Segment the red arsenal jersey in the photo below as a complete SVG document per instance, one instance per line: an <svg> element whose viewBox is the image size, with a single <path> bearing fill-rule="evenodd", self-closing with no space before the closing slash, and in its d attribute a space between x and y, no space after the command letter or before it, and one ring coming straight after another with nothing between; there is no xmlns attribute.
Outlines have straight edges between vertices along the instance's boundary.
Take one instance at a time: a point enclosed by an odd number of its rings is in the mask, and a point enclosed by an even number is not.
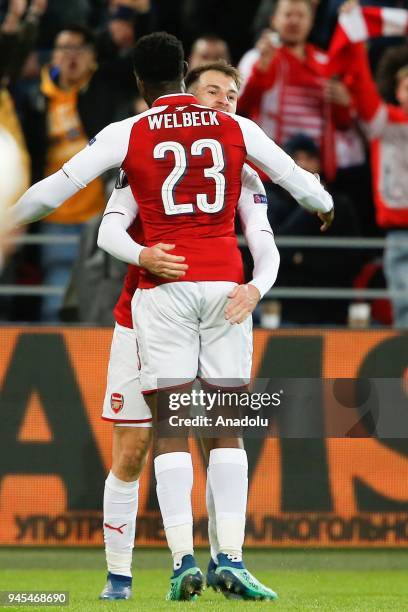
<svg viewBox="0 0 408 612"><path fill-rule="evenodd" d="M189 268L182 281L220 280L243 283L242 262L234 229L235 212L241 189L241 171L247 154L240 125L228 114L200 106L192 95L177 94L159 98L153 105L153 111L134 123L130 136L127 154L122 165L139 208L146 246L152 246L162 241L176 245L172 254L185 256ZM141 270L139 288L149 288L166 281L150 275Z"/></svg>
<svg viewBox="0 0 408 612"><path fill-rule="evenodd" d="M190 269L182 281L197 281L201 280L243 282L243 269L234 229L235 212L241 189L241 172L245 158L267 173L272 180L286 189L305 208L314 212L328 212L333 206L332 198L324 189L316 177L302 169L254 123L247 119L200 106L192 95L176 94L159 98L151 109L137 116L109 125L91 139L88 145L63 166L64 184L71 193L73 184L76 190L83 188L103 172L112 168L122 167L126 173L134 199L135 213L139 211L147 247L163 241L176 244L173 253L185 256ZM104 249L119 259L137 264L140 248L130 248L127 234L122 244L113 238L114 244L103 244ZM139 287L144 288L154 287L159 281L142 272ZM39 204L40 209L46 194L39 188ZM28 191L28 198L23 197L16 208L33 198ZM57 201L60 196L59 192L50 199ZM124 230L120 224L119 234Z"/></svg>

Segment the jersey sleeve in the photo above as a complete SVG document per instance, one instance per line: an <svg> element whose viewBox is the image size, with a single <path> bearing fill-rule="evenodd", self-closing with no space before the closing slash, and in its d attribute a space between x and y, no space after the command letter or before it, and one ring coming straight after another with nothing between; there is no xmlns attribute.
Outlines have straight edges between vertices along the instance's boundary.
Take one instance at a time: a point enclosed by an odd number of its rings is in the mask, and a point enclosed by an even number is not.
<svg viewBox="0 0 408 612"><path fill-rule="evenodd" d="M264 186L258 173L252 168L248 164L244 164L242 169L241 178L242 188L241 195L244 191L248 193L246 194L252 193L253 195L257 194L262 195L262 200L267 204L266 194Z"/></svg>
<svg viewBox="0 0 408 612"><path fill-rule="evenodd" d="M260 127L250 120L239 116L234 116L241 128L246 149L247 159L269 176L272 181L286 189L298 202L302 206L312 212L329 212L333 207L333 199L314 175L299 167L292 158L288 155L266 135Z"/></svg>
<svg viewBox="0 0 408 612"><path fill-rule="evenodd" d="M267 216L267 198L264 186L257 172L245 164L242 171L241 178L242 185L240 198L237 207L237 211L240 218L242 228L245 238L251 231L264 229L272 233Z"/></svg>
<svg viewBox="0 0 408 612"><path fill-rule="evenodd" d="M77 187L83 188L98 176L108 170L116 167L120 167L126 156L129 144L130 133L134 122L129 120L125 120L120 122L110 124L89 141L88 145L63 165L63 170Z"/></svg>
<svg viewBox="0 0 408 612"><path fill-rule="evenodd" d="M21 225L35 221L48 215L95 178L107 170L115 167L119 167L126 156L127 152L130 134L134 120L128 120L111 124L105 128L90 141L88 145L72 158L57 172L36 183L27 190L12 209L11 217L14 225Z"/></svg>
<svg viewBox="0 0 408 612"><path fill-rule="evenodd" d="M250 282L259 290L261 297L272 287L276 280L280 262L280 256L274 240L274 235L267 216L267 199L263 185L257 173L249 167L244 165L241 177L242 181L242 189L237 209L246 241L254 262L253 277Z"/></svg>
<svg viewBox="0 0 408 612"><path fill-rule="evenodd" d="M27 224L38 220L50 214L66 200L79 191L79 187L61 170L32 185L11 209L11 222L13 227Z"/></svg>
<svg viewBox="0 0 408 612"><path fill-rule="evenodd" d="M127 231L136 218L138 213L138 207L130 187L126 182L125 174L121 172L118 180L123 181L121 185L117 182L105 209L98 235L98 246L108 253L121 261L139 266L139 258L144 246L134 241L130 236Z"/></svg>
<svg viewBox="0 0 408 612"><path fill-rule="evenodd" d="M125 215L129 220L129 226L137 218L139 208L130 186L125 172L121 169L118 174L115 184L115 187L112 192L104 212L103 216L114 213Z"/></svg>
<svg viewBox="0 0 408 612"><path fill-rule="evenodd" d="M127 218L130 226L136 218L138 214L138 206L128 183L119 188L118 185L118 181L110 197L104 212L103 216L110 214L118 214L125 215ZM121 170L121 174L125 174Z"/></svg>

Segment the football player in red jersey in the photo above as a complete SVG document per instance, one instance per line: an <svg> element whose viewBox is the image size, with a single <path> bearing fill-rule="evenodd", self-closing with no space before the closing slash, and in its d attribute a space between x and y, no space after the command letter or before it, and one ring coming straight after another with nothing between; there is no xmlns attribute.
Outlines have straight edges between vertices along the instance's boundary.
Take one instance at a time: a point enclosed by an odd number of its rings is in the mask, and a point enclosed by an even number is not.
<svg viewBox="0 0 408 612"><path fill-rule="evenodd" d="M138 499L138 479L143 468L151 436L151 414L141 392L140 375L137 352L137 338L132 326L131 300L137 287L140 267L130 265L121 296L115 308L116 323L112 343L107 386L103 408L103 418L114 423L112 466L105 483L103 524L108 568L108 581L101 595L105 599L128 599L131 595L131 567ZM212 108L235 113L239 78L236 69L223 64L213 64L204 69L200 68L189 73L186 83L193 88L200 102ZM243 217L243 226L246 230L245 220L266 207L266 198L262 183L253 170L246 166L241 174L242 188L240 201L238 205L238 214ZM150 271L164 277L181 275L173 261L180 259L157 247L149 266ZM125 175L120 172L111 201L123 206L127 199L133 207L133 196ZM207 491L210 524L209 528L213 561L217 559L218 549L215 526L215 511L208 480ZM128 231L136 241L143 242L143 236L138 219ZM277 271L279 260L278 252L270 253L270 264Z"/></svg>
<svg viewBox="0 0 408 612"><path fill-rule="evenodd" d="M169 234L173 241L174 226L168 217L183 214L176 241L176 256L187 257L189 267L182 282L201 290L200 282L216 284L216 291L207 296L221 307L217 323L225 331L223 314L227 281L230 290L240 281L242 271L232 224L240 188L240 177L244 159L248 158L268 173L271 178L288 189L303 206L318 212L330 222L332 201L315 178L300 169L250 121L201 108L193 97L180 95L183 65L182 54L173 37L158 33L140 40L135 51L140 77L144 67L145 94L150 104L158 95L168 94L141 115L107 127L90 142L89 146L64 165L63 169L32 187L20 201L14 212L16 221L45 215L106 169L120 165L125 169L143 222L147 249L135 243L126 232L129 222L126 212L118 211L105 217L102 234L113 238L109 250L121 259L139 265L141 251L154 252L158 229L161 243ZM159 490L168 490L169 477L179 492L177 502L181 510L177 519L183 522L174 525L174 511L165 532L172 542L176 533L186 552L192 551L192 526L190 497L192 468L186 452L169 452L155 459ZM189 587L200 592L201 579L191 554L182 555L178 544L173 542L175 562L178 567L173 575L171 598L192 597ZM242 567L239 555L233 555L243 537L242 520L233 519L242 526L238 529L226 529L225 534L237 543L223 548L230 551L230 573L250 576ZM162 297L169 299L175 284L182 291L181 282L158 285L154 277L145 274L140 285L151 291L161 290ZM242 455L234 463L230 452L228 462L219 457L212 462L214 475L228 465L235 465L245 479L246 465ZM166 360L159 358L155 373L144 381L145 390L153 390L152 379L162 378ZM195 378L197 372L185 372L186 360L174 358L173 353L170 365L179 362L183 378ZM234 374L240 369L246 375L249 365L235 349L233 359L227 361L231 368L237 353L240 360ZM185 145L189 145L188 159L190 163L185 179L181 176L187 168L187 153L179 139L181 129L189 132ZM245 300L249 290L243 286L238 289L238 301ZM194 217L200 224L198 236L193 242ZM232 322L241 320L242 307L238 304L238 313L232 313ZM248 346L246 335L239 331L234 337ZM135 308L135 318L143 318L146 308ZM224 153L227 157L228 177L223 173L225 161ZM155 360L142 349L142 359ZM115 397L113 403L116 408L120 407L121 399ZM205 374L205 360L201 359L201 371ZM169 130L167 140L163 140L163 130ZM123 218L123 225L117 228L117 220ZM192 193L197 195L195 203L190 201ZM162 337L160 343L162 348L168 349ZM217 360L217 352L208 358ZM212 373L208 368L206 377L211 378ZM217 259L210 264L216 253L221 260ZM207 281L199 277L211 275ZM111 225L107 220L116 218ZM145 365L145 375L150 371ZM192 298L196 303L198 294ZM208 220L213 215L214 223Z"/></svg>
<svg viewBox="0 0 408 612"><path fill-rule="evenodd" d="M135 333L133 329L130 304L138 283L140 267L130 265L121 295L115 309L116 323L110 359L107 390L104 405L104 419L116 421L115 436L118 440L115 451L121 453L121 440L140 440L142 424L137 421L145 416L147 406L141 393L140 376L135 357L136 347ZM190 71L185 79L187 90L195 93L199 102L211 108L235 113L240 79L237 70L223 63L215 63ZM256 172L245 165L241 174L242 190L237 209L245 232L265 215L267 206L264 188ZM109 571L119 568L112 566L112 547L122 547L122 558L125 562L118 570L130 575L130 559L127 555L128 537L121 536L106 527L106 523L110 524L109 512L120 496L112 486L114 478L118 476L121 465L120 457L115 461L105 486L105 535ZM215 570L219 549L217 536L215 510L209 477L206 494L209 517L209 534L212 557L206 582L215 586ZM129 214L127 207L134 209L133 195L124 175L122 173L108 207L111 212L123 208ZM181 271L167 269L172 264L170 253L155 247L156 253L150 264L152 271L165 278L172 274L181 277ZM223 448L234 443L242 458L240 450L243 446L241 440L211 440L206 443L207 458L215 443ZM267 267L276 276L280 258L272 241L271 249L267 254ZM112 393L119 390L125 401L120 412L114 413L111 404ZM112 577L103 593L104 598L112 598ZM129 230L135 240L142 241L137 236L138 218ZM246 476L243 483L236 483L246 501ZM263 255L261 251L254 254L256 275L260 269L258 258ZM145 266L149 248L141 252L141 261ZM116 523L124 521L126 517L116 516ZM262 220L264 230L271 232L269 226ZM138 477L139 473L130 475L131 479ZM156 255L164 258L158 262ZM230 452L236 454L233 447ZM125 434L126 428L131 433ZM120 588L114 591L120 593Z"/></svg>
<svg viewBox="0 0 408 612"><path fill-rule="evenodd" d="M199 373L204 379L233 378L248 379L250 366L250 319L246 318L260 298L255 281L243 286L234 275L236 243L232 225L234 207L228 210L228 179L234 187L235 156L239 155L240 137L229 115L198 116L195 101L180 95L162 97L153 103L157 93L154 76L152 88L146 73L146 65L141 60L135 71L143 76L142 89L156 116L149 121L150 131L159 130L160 134L140 132L138 140L134 134L135 151L141 143L157 153L157 158L169 162L159 181L162 209L154 208L153 197L150 206L143 206L143 193L132 190L139 207L145 232L157 230L156 240L169 235L176 246L176 254L186 257L189 268L179 281L160 285L153 278L143 280L133 303L133 314L141 349L143 386L145 391L154 391L166 379L165 386L174 385L177 378L191 382ZM219 540L218 553L211 569L217 585L229 595L233 592L252 599L273 599L276 595L253 578L243 566L241 557L244 532L247 485L247 456L237 440L224 440L211 450L208 476L216 517L216 534ZM179 439L173 440L159 440L156 446L155 466L158 495L168 542L173 554L174 568L169 598L178 599L200 591L200 574L193 557L191 502L192 468L187 441ZM135 212L134 201L129 211L116 202L109 206L100 233L100 245L120 258L129 261L123 247L124 236L119 226L127 228ZM239 308L230 322L244 322L234 335L224 317L224 305L232 286L221 279L234 280L238 286L231 295L230 309ZM210 168L204 169L186 154L189 148L193 159L198 136L200 144L211 149L212 158L206 161ZM259 249L267 251L262 231L268 234L265 224L255 227L253 237ZM212 182L194 183L196 167L208 178L213 180L218 188L211 191ZM222 160L218 155L217 146L221 140L217 122L224 123ZM208 189L210 194L198 194L195 211L189 198L200 189ZM217 90L210 81L203 84L199 78L200 84L210 94ZM124 169L134 173L136 178L140 168L129 163ZM141 261L150 251L137 246ZM228 167L230 174L222 178L218 175L224 167ZM198 350L197 337L202 345ZM165 130L173 130L170 137ZM257 292L252 300L250 292ZM200 330L196 324L200 317ZM150 49L146 56L155 53Z"/></svg>

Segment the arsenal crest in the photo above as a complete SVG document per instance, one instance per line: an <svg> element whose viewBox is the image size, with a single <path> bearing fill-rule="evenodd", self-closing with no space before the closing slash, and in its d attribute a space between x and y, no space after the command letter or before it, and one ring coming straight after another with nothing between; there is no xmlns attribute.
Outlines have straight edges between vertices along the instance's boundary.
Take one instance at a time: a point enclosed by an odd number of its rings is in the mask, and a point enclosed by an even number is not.
<svg viewBox="0 0 408 612"><path fill-rule="evenodd" d="M112 393L111 396L111 402L110 400L112 410L115 414L119 413L122 409L124 405L124 398L122 394L116 393Z"/></svg>

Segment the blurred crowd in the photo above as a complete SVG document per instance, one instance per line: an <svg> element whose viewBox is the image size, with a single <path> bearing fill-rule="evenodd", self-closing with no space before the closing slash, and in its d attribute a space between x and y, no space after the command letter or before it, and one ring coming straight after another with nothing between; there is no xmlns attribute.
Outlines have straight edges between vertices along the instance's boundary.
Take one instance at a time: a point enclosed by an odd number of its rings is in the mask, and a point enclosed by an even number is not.
<svg viewBox="0 0 408 612"><path fill-rule="evenodd" d="M368 305L350 300L286 299L264 305L264 321L294 325L345 325L353 312L363 313L359 324L408 326L408 299L400 296L408 286L408 180L399 176L406 174L408 143L408 46L405 32L389 27L357 44L353 37L336 57L335 67L330 56L339 10L352 15L357 3L350 1L344 6L340 0L254 0L250 2L193 0L0 0L0 196L14 202L29 185L56 171L107 124L144 111L148 107L138 93L132 71L131 51L138 37L160 29L171 32L183 40L190 69L220 59L239 67L242 79L238 112L256 121L303 168L319 175L335 199L336 219L328 237L386 237L385 257L379 250L330 248L282 248L278 287L315 287L360 288L390 288L392 300L374 300ZM108 325L112 320L111 310L119 291L125 267L97 249L96 236L99 218L116 177L108 172L43 220L26 229L29 234L46 236L50 240L40 247L28 244L18 250L3 270L2 283L66 288L64 295L1 298L0 316L3 321L81 322ZM302 209L282 190L263 177L267 194L269 217L276 236L320 236L318 221ZM408 1L361 1L360 6L399 8L401 16L408 15ZM354 20L350 30L361 28L362 12ZM100 308L92 309L96 295L102 295ZM12 158L19 162L9 169Z"/></svg>

